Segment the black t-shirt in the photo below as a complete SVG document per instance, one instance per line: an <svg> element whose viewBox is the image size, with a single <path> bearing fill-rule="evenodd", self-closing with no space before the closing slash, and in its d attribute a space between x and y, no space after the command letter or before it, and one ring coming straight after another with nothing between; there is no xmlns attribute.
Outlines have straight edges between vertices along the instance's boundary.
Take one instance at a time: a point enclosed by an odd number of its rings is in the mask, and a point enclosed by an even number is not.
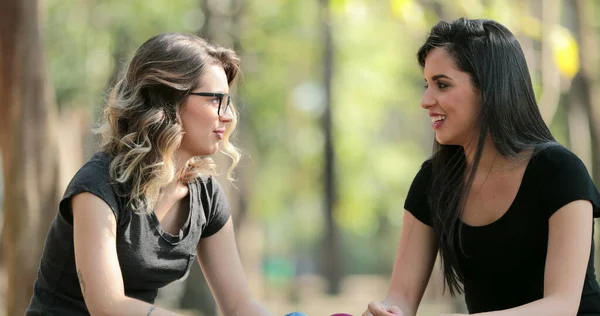
<svg viewBox="0 0 600 316"><path fill-rule="evenodd" d="M600 215L600 195L585 166L578 157L563 147L558 145L542 149L533 156L527 166L517 195L506 213L496 221L488 225L478 227L461 224L463 251L459 251L458 268L462 274L467 306L470 313L486 312L513 308L543 298L545 264L548 242L549 218L564 205L577 200L588 200L592 202L594 218ZM428 195L433 172L431 161L427 160L423 165L413 181L405 203L405 209L426 225L432 226L431 212L428 203ZM592 239L590 245L592 252L589 259L579 311L580 315L589 314L600 315L600 289L596 280L594 269L594 248Z"/></svg>
<svg viewBox="0 0 600 316"><path fill-rule="evenodd" d="M163 230L154 212L148 213L135 212L125 206L128 200L122 186L112 181L109 175L110 157L104 153L97 153L78 171L69 184L59 206L58 213L50 228L45 244L31 302L26 312L26 316L41 315L89 315L81 291L76 273L73 242L73 225L70 199L75 195L84 192L92 193L103 200L112 210L117 220L116 247L124 284L126 296L152 303L155 299L159 288L185 276L195 260L197 245L200 239L214 234L222 228L230 217L230 211L226 198L217 181L211 177L200 177L188 184L189 192L189 214L185 224L177 235L173 235Z"/></svg>

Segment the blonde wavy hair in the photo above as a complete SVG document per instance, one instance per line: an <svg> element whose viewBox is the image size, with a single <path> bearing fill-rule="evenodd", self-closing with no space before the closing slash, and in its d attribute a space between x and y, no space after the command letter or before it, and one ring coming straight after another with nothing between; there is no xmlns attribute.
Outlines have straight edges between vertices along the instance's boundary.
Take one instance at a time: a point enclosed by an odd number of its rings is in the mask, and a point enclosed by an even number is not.
<svg viewBox="0 0 600 316"><path fill-rule="evenodd" d="M215 64L223 66L230 87L239 73L239 59L233 50L210 44L197 36L179 33L164 33L151 38L140 47L111 90L108 96L107 106L103 112L100 126L94 132L101 135L100 150L111 155L110 177L118 183L126 184L128 188L129 204L135 211L145 210L150 213L156 205L163 188L176 178L185 183L192 181L202 175L216 175L216 166L213 160L207 157L196 157L187 162L179 174L175 169L174 154L181 143L183 132L179 117L180 107L189 93L200 85L199 79L206 66ZM240 154L237 148L230 142L230 138L237 124L237 112L232 104L233 120L229 125L222 141L221 151L232 159L232 163L227 172L227 179L232 180L232 172L240 159Z"/></svg>

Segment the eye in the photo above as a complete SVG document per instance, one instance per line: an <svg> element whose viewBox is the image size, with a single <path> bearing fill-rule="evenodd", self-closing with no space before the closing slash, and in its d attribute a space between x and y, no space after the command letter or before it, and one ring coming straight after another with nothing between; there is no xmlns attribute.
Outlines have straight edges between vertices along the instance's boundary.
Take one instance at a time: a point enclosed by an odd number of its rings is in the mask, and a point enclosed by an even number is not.
<svg viewBox="0 0 600 316"><path fill-rule="evenodd" d="M450 86L443 82L437 82L438 86L439 89L443 89L448 87Z"/></svg>
<svg viewBox="0 0 600 316"><path fill-rule="evenodd" d="M217 97L215 97L211 99L211 103L216 104L214 105L218 105L220 103L220 99Z"/></svg>

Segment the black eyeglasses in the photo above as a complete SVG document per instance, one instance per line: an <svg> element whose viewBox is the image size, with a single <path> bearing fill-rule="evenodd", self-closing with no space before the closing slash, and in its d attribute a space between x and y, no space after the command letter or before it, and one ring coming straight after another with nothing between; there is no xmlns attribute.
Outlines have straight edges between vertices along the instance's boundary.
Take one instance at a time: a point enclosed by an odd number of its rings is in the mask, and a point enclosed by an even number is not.
<svg viewBox="0 0 600 316"><path fill-rule="evenodd" d="M218 114L219 116L223 116L228 113L231 101L231 96L228 94L224 93L220 93L198 92L191 92L188 94L199 96L209 97L213 97L218 98L219 102L218 110Z"/></svg>

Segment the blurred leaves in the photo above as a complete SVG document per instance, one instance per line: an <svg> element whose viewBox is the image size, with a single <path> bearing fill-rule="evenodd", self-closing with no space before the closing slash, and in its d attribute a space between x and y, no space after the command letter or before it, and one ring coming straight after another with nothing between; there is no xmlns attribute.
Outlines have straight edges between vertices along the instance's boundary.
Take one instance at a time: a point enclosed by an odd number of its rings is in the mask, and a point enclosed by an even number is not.
<svg viewBox="0 0 600 316"><path fill-rule="evenodd" d="M159 32L176 31L195 32L202 24L202 16L196 1L186 0L171 2L158 0L144 1L118 1L114 0L94 1L48 0L46 4L47 11L44 32L44 38L51 79L54 84L59 106L97 106L102 104L103 95L99 92L103 90L112 72L115 63L123 63L127 60L114 60L113 55L116 50L123 50L127 57L145 40Z"/></svg>
<svg viewBox="0 0 600 316"><path fill-rule="evenodd" d="M538 12L528 7L528 2L496 0L425 1L409 0L330 0L334 41L333 119L339 193L335 216L343 231L348 258L353 258L352 271L369 271L369 267L382 265L374 257L388 263L390 245L361 248L352 245L368 245L378 240L396 243L401 222L404 199L413 177L430 152L432 137L429 123L420 106L423 80L415 55L431 27L441 18L492 18L504 23L515 33L539 45L541 28ZM274 240L269 252L293 254L294 249L315 249L322 232L322 197L323 137L319 122L323 109L321 39L318 1L294 0L253 0L246 2L241 19L240 50L243 74L238 82L239 96L236 103L244 123L244 139L252 139L252 144L240 144L250 155L240 168L252 169L249 185L249 214L265 223L265 234ZM206 20L196 0L163 1L159 0L101 1L47 0L44 33L46 55L58 102L62 109L73 106L89 108L92 113L102 106L108 80L143 41L160 32L177 31L197 33ZM579 69L578 44L567 28L558 26L552 36L554 60L563 76L571 79ZM532 67L533 79L537 78L539 69Z"/></svg>
<svg viewBox="0 0 600 316"><path fill-rule="evenodd" d="M551 41L554 60L561 74L567 78L572 79L576 75L579 70L579 48L577 42L569 30L563 27L556 27L551 34Z"/></svg>
<svg viewBox="0 0 600 316"><path fill-rule="evenodd" d="M422 6L417 2L413 0L390 0L390 6L392 15L397 18L404 22L407 28L408 28L412 31L421 31L427 29L427 25L425 17L425 12Z"/></svg>

